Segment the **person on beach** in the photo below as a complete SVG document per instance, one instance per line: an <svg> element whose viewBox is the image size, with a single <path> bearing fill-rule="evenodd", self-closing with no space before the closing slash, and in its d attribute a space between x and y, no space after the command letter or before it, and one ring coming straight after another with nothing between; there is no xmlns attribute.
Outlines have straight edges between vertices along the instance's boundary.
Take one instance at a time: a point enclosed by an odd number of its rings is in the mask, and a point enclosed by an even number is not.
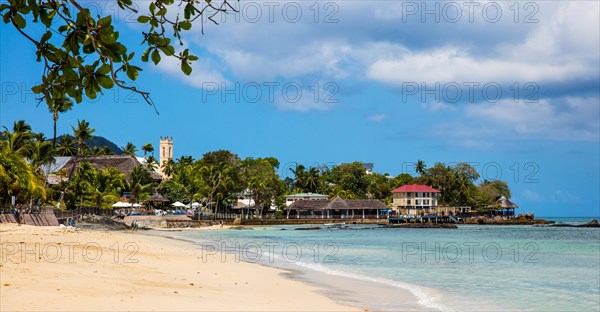
<svg viewBox="0 0 600 312"><path fill-rule="evenodd" d="M223 228L223 222L224 221L220 220L220 228Z"/></svg>

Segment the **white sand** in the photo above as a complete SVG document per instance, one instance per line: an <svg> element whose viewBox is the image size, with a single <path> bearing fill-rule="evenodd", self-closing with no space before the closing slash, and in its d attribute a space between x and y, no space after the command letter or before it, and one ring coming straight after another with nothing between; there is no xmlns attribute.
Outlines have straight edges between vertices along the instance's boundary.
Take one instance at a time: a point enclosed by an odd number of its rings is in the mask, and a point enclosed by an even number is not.
<svg viewBox="0 0 600 312"><path fill-rule="evenodd" d="M151 310L254 311L345 311L357 309L342 305L321 294L323 290L280 276L284 271L255 264L230 261L224 264L216 257L210 257L203 263L201 250L186 242L128 232L70 231L64 228L48 227L18 226L14 224L0 224L0 311L26 310L47 311Z"/></svg>

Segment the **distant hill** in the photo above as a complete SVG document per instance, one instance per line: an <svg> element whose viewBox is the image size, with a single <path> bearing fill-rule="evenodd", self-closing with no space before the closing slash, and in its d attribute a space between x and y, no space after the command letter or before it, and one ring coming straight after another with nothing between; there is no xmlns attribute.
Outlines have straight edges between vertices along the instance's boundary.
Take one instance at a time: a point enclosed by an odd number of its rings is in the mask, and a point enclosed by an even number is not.
<svg viewBox="0 0 600 312"><path fill-rule="evenodd" d="M94 136L91 140L86 140L86 144L92 148L96 146L101 147L108 146L114 154L119 155L121 155L123 152L116 144L105 138L101 136ZM62 136L57 137L57 143L61 138L65 135L60 135Z"/></svg>

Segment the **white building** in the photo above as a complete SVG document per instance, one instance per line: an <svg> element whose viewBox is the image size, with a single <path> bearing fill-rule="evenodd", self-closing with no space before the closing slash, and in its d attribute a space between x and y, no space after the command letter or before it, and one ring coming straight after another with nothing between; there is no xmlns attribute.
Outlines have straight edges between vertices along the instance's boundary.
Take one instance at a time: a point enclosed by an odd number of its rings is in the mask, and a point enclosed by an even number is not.
<svg viewBox="0 0 600 312"><path fill-rule="evenodd" d="M289 206L295 202L299 200L314 200L323 199L327 200L329 196L325 195L316 193L299 193L295 194L292 194L285 196L286 200L286 207Z"/></svg>

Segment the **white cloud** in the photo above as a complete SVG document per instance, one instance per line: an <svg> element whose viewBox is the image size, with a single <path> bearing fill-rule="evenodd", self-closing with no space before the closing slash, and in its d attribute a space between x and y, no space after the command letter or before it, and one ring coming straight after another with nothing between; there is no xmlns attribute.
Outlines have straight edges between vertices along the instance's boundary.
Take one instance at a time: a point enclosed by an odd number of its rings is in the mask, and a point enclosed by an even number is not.
<svg viewBox="0 0 600 312"><path fill-rule="evenodd" d="M496 103L482 103L467 105L464 109L461 120L437 125L432 130L431 134L435 136L446 137L453 140L479 140L483 139L492 140L521 139L567 141L596 141L600 139L600 122L598 118L600 114L600 101L599 97L585 98L568 97L556 99L543 99L533 103L527 103L523 101L503 100Z"/></svg>
<svg viewBox="0 0 600 312"><path fill-rule="evenodd" d="M556 190L551 196L552 201L560 203L573 204L579 203L582 201L581 198L566 191L560 190Z"/></svg>
<svg viewBox="0 0 600 312"><path fill-rule="evenodd" d="M386 114L375 114L377 115L372 115L367 117L368 120L372 122L378 123L386 120L390 118L390 116Z"/></svg>
<svg viewBox="0 0 600 312"><path fill-rule="evenodd" d="M439 83L443 84L453 82L461 84L471 82L477 82L483 84L491 82L507 82L550 81L562 81L569 77L576 77L589 76L597 71L583 63L573 62L566 64L557 64L542 62L524 62L520 60L507 60L488 57L477 58L471 55L467 51L452 47L447 47L427 52L411 52L404 55L400 55L392 59L380 59L371 64L367 70L367 78L397 86L407 82L412 82L432 84Z"/></svg>
<svg viewBox="0 0 600 312"><path fill-rule="evenodd" d="M282 5L275 6L274 21L269 21L268 6L259 4L263 14L258 23L247 22L249 11L241 11L242 18L236 23L234 15L228 15L226 22L219 25L205 24L205 35L200 34L201 24L196 22L187 37L191 52L200 55L202 62L195 64L192 79L179 74L178 64L169 64L158 68L182 78L183 82L201 88L204 81L270 82L275 80L288 82L335 81L346 79L363 82L367 80L397 87L404 82L482 82L526 82L567 84L582 80L594 81L598 79L599 47L598 2L547 2L535 3L539 10L535 16L537 23L527 24L513 21L512 3L499 3L505 12L500 23L496 24L479 21L473 24L468 22L466 16L458 24L423 22L412 18L402 23L402 3L388 3L381 5L369 2L332 2L339 8L334 15L337 23L322 23L329 12L322 7L316 23L313 14L312 3L300 3L303 15L299 22L291 23L282 19ZM317 105L304 101L308 109L330 108L335 105ZM446 108L440 105L426 105L425 109L434 111ZM521 20L527 12L521 11Z"/></svg>
<svg viewBox="0 0 600 312"><path fill-rule="evenodd" d="M437 101L439 102L422 102L421 105L423 108L431 112L451 110L455 109L453 106L442 101Z"/></svg>
<svg viewBox="0 0 600 312"><path fill-rule="evenodd" d="M525 137L531 138L557 140L591 141L599 139L600 128L598 117L600 113L599 98L567 98L553 100L545 99L532 103L521 101L504 100L497 103L491 103L468 105L465 109L465 116L470 120L480 120L492 127L497 127L500 132L508 131Z"/></svg>
<svg viewBox="0 0 600 312"><path fill-rule="evenodd" d="M189 85L199 88L205 88L208 84L212 85L216 84L220 86L223 84L228 84L229 82L223 75L220 70L214 68L214 64L204 59L201 59L192 63L193 70L189 77L181 71L181 63L175 58L164 57L157 66L159 70L163 71Z"/></svg>
<svg viewBox="0 0 600 312"><path fill-rule="evenodd" d="M544 196L536 192L526 189L524 191L523 189L522 195L526 200L535 202L539 202L544 200Z"/></svg>

